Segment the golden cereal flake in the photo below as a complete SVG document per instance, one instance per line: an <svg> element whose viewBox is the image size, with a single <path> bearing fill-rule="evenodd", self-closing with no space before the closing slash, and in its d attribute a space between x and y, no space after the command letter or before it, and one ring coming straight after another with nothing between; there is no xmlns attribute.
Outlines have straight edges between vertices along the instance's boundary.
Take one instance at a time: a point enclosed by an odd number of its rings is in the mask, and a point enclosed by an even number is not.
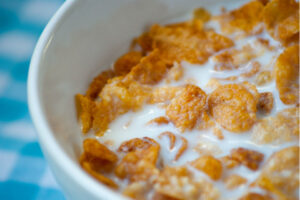
<svg viewBox="0 0 300 200"><path fill-rule="evenodd" d="M242 86L241 84L230 84L226 85L219 86L215 91L213 91L210 95L208 100L209 108L211 114L218 123L224 128L235 133L238 133L249 130L256 121L256 107L257 101L256 94L252 95L252 87L250 92L244 83Z"/></svg>
<svg viewBox="0 0 300 200"><path fill-rule="evenodd" d="M147 200L147 194L151 189L152 185L145 181L136 181L138 182L134 182L127 185L123 191L123 193L124 195L129 197L133 199L140 200Z"/></svg>
<svg viewBox="0 0 300 200"><path fill-rule="evenodd" d="M214 143L211 141L203 140L199 140L197 143L197 144L194 148L195 151L201 155L218 155L222 153L222 151L218 145L216 144L218 143Z"/></svg>
<svg viewBox="0 0 300 200"><path fill-rule="evenodd" d="M139 64L138 64L132 68L129 74L127 74L126 79L137 81L138 83L143 84L153 85L156 84L162 80L165 76L167 72L168 68L167 64L161 59L161 52L157 49L153 51L148 55L142 58Z"/></svg>
<svg viewBox="0 0 300 200"><path fill-rule="evenodd" d="M184 69L181 64L175 63L173 67L169 70L166 78L166 82L169 83L173 81L178 81L183 77L184 73Z"/></svg>
<svg viewBox="0 0 300 200"><path fill-rule="evenodd" d="M117 76L120 76L128 74L134 66L135 66L139 63L142 58L143 57L141 52L135 51L129 51L131 52L126 53L119 58L118 59L114 64L114 70Z"/></svg>
<svg viewBox="0 0 300 200"><path fill-rule="evenodd" d="M130 152L135 151L139 149L146 149L154 145L158 145L158 143L153 139L148 137L145 137L141 138L134 138L130 140L122 142L118 149L118 152Z"/></svg>
<svg viewBox="0 0 300 200"><path fill-rule="evenodd" d="M220 179L222 175L222 162L210 155L205 155L191 162L191 165L195 168L206 173L212 180L216 180L215 181Z"/></svg>
<svg viewBox="0 0 300 200"><path fill-rule="evenodd" d="M114 71L110 70L107 70L102 72L96 77L95 77L89 86L88 90L86 92L86 96L92 99L98 98L97 97L98 95L109 79L113 78L115 75Z"/></svg>
<svg viewBox="0 0 300 200"><path fill-rule="evenodd" d="M261 120L254 126L253 131L251 138L255 143L260 144L280 144L291 141L298 140L299 136L299 110L298 106L293 108L288 108L284 110L279 112L276 116L272 116L264 118Z"/></svg>
<svg viewBox="0 0 300 200"><path fill-rule="evenodd" d="M185 167L170 167L166 166L161 172L159 176L156 181L156 183L154 187L155 191L166 196L177 199L182 200L188 199L193 200L199 199L199 195L201 191L201 187L193 180L193 176L191 172Z"/></svg>
<svg viewBox="0 0 300 200"><path fill-rule="evenodd" d="M246 182L247 184L247 179L241 176L236 174L233 174L229 176L224 179L224 183L227 189L232 190L240 186L245 184Z"/></svg>
<svg viewBox="0 0 300 200"><path fill-rule="evenodd" d="M99 173L92 169L91 164L87 162L83 162L82 165L83 169L90 175L102 183L108 186L109 187L116 189L118 188L118 185L112 180L106 177L100 173Z"/></svg>
<svg viewBox="0 0 300 200"><path fill-rule="evenodd" d="M123 158L119 164L117 166L115 170L115 175L121 179L128 178L130 182L143 181L153 181L157 175L159 171L156 167L156 163L159 155L160 147L158 143L152 143L154 144L148 147L149 148L136 149L127 153Z"/></svg>
<svg viewBox="0 0 300 200"><path fill-rule="evenodd" d="M174 161L177 161L182 155L186 150L188 147L188 140L181 136L180 135L181 141L182 141L181 146L178 150L177 154L175 156Z"/></svg>
<svg viewBox="0 0 300 200"><path fill-rule="evenodd" d="M278 58L276 62L275 68L275 72L276 86L279 92L279 95L282 102L286 104L294 104L298 103L299 97L299 45L295 45L287 48L285 50Z"/></svg>
<svg viewBox="0 0 300 200"><path fill-rule="evenodd" d="M109 123L115 119L118 116L132 110L134 111L139 109L145 102L149 100L151 93L151 88L147 86L139 84L138 82L129 80L122 77L117 77L110 80L105 86L102 90L100 94L100 101L96 103L96 107L93 116L94 117L93 124L93 128L96 132L96 134L101 135L107 130Z"/></svg>
<svg viewBox="0 0 300 200"><path fill-rule="evenodd" d="M273 76L271 71L262 71L256 76L255 80L255 84L259 86L262 86L266 84L271 82L273 80Z"/></svg>
<svg viewBox="0 0 300 200"><path fill-rule="evenodd" d="M246 34L248 35L257 33L257 26L260 24L261 20L260 16L264 6L261 2L255 0L246 4L241 7L230 12L228 12L217 17L221 25L221 28L224 33L231 34L235 32L242 31Z"/></svg>
<svg viewBox="0 0 300 200"><path fill-rule="evenodd" d="M145 47L144 51L149 50L149 45L151 42L151 50L158 49L160 53L160 58L169 65L173 65L175 61L179 63L184 60L191 63L197 63L202 64L206 62L209 56L216 52L229 47L233 46L233 42L229 39L212 31L207 31L199 30L193 26L171 25L163 27L158 25L153 25L148 33L143 34L140 39L142 48Z"/></svg>
<svg viewBox="0 0 300 200"><path fill-rule="evenodd" d="M93 115L93 111L95 107L95 103L89 98L83 95L79 94L78 93L75 97L75 99L77 110L78 115L80 118L82 125L82 133L87 133L90 129L92 127Z"/></svg>
<svg viewBox="0 0 300 200"><path fill-rule="evenodd" d="M264 154L261 153L256 151L243 148L239 147L241 148L236 148L231 150L231 152L230 157L248 168L252 170L256 170L258 169L260 164L263 160L264 158Z"/></svg>
<svg viewBox="0 0 300 200"><path fill-rule="evenodd" d="M259 98L258 102L257 107L258 110L265 114L269 114L272 111L274 102L274 98L272 93L270 92L264 92L259 94L260 95Z"/></svg>
<svg viewBox="0 0 300 200"><path fill-rule="evenodd" d="M186 85L181 94L172 100L170 104L168 106L166 110L166 114L172 123L183 132L187 129L191 129L195 126L197 121L201 115L205 108L206 102L206 96L205 92L200 89L199 87L192 85Z"/></svg>
<svg viewBox="0 0 300 200"><path fill-rule="evenodd" d="M261 175L259 177L255 182L256 185L266 190L271 192L280 199L298 199L299 179L299 148L300 147L296 146L286 148L274 153L268 160L265 164L262 169Z"/></svg>
<svg viewBox="0 0 300 200"><path fill-rule="evenodd" d="M149 124L154 124L158 125L167 124L170 122L166 117L163 116L157 117L153 119L146 123L148 124L151 125Z"/></svg>
<svg viewBox="0 0 300 200"><path fill-rule="evenodd" d="M257 49L252 48L251 45L246 45L239 49L234 48L227 50L225 50L213 57L213 59L216 63L214 67L214 70L218 71L231 70L237 69L241 67L241 65L247 63L252 59L259 55Z"/></svg>
<svg viewBox="0 0 300 200"><path fill-rule="evenodd" d="M179 96L182 91L183 91L184 87L180 86L176 87L170 86L162 86L164 87L160 87L153 89L153 91L151 95L150 103L152 104L159 103L168 103L174 98L177 96Z"/></svg>
<svg viewBox="0 0 300 200"><path fill-rule="evenodd" d="M281 41L283 44L288 45L289 43L293 43L299 41L299 3L294 0L272 0L265 6L262 12L262 18L267 30L272 37L277 40Z"/></svg>
<svg viewBox="0 0 300 200"><path fill-rule="evenodd" d="M272 196L267 194L263 194L251 192L252 193L249 193L238 199L241 200L273 200Z"/></svg>
<svg viewBox="0 0 300 200"><path fill-rule="evenodd" d="M164 136L168 136L168 137L170 140L170 150L171 150L175 147L176 137L174 133L167 131L162 133L159 135L159 138L162 138Z"/></svg>

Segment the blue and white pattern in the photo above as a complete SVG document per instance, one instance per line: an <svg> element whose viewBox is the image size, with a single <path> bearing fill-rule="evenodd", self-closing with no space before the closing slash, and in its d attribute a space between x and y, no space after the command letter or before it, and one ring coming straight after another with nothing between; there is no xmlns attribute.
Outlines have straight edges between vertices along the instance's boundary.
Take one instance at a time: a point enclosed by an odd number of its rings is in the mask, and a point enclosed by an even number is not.
<svg viewBox="0 0 300 200"><path fill-rule="evenodd" d="M53 199L58 200L65 199L55 180L45 160L38 143L36 133L29 115L27 103L27 93L26 84L30 58L38 38L46 24L50 18L63 2L63 0L0 0L0 200L28 200L35 199L48 200Z"/></svg>

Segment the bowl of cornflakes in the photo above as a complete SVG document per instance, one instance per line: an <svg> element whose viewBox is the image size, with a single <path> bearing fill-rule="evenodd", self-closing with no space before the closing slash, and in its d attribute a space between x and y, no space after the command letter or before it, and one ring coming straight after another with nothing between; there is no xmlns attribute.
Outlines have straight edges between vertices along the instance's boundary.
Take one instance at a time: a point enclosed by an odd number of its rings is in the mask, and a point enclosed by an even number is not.
<svg viewBox="0 0 300 200"><path fill-rule="evenodd" d="M232 0L228 1L214 0L157 0L153 1L143 0L118 1L98 0L85 1L75 0L65 2L49 22L42 34L35 49L31 62L28 83L29 106L43 152L58 182L68 199L102 199L173 200L204 200L299 199L299 2L292 0Z"/></svg>

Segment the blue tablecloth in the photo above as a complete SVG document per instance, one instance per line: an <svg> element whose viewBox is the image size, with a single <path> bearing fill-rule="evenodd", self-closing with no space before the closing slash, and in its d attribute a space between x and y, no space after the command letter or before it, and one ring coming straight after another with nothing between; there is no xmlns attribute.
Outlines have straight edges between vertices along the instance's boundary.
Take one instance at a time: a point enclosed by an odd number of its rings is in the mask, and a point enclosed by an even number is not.
<svg viewBox="0 0 300 200"><path fill-rule="evenodd" d="M38 38L46 24L50 18L63 2L63 0L0 0L0 200L22 200L35 199L48 200L52 199L59 200L64 198L62 193L55 181L42 153L37 140L36 132L33 126L29 113L27 103L27 93L26 84L30 58Z"/></svg>

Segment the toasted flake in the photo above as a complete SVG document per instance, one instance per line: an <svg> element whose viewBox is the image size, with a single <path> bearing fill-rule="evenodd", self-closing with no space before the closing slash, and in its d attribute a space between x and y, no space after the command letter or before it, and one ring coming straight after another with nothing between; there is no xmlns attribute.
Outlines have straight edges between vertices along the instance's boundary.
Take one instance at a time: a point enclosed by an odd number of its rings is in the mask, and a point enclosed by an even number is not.
<svg viewBox="0 0 300 200"><path fill-rule="evenodd" d="M188 143L187 139L183 138L185 137L180 136L182 142L181 146L178 150L177 154L175 156L174 160L177 161L182 155L186 150L188 147Z"/></svg>
<svg viewBox="0 0 300 200"><path fill-rule="evenodd" d="M163 116L157 117L153 119L146 123L149 124L155 124L159 125L164 124L168 124L169 122L169 121L166 117Z"/></svg>
<svg viewBox="0 0 300 200"><path fill-rule="evenodd" d="M279 95L282 102L286 104L294 104L298 103L299 97L299 45L295 45L287 48L285 50L278 58L275 67L275 72L276 86L279 92Z"/></svg>
<svg viewBox="0 0 300 200"><path fill-rule="evenodd" d="M201 114L204 110L206 103L206 96L205 92L200 89L199 87L192 85L186 85L181 94L172 100L170 104L167 108L166 110L166 114L172 123L183 132L187 129L191 129L195 126L197 121L201 115Z"/></svg>
<svg viewBox="0 0 300 200"><path fill-rule="evenodd" d="M176 137L174 133L168 131L161 133L159 136L160 139L162 136L168 136L168 137L170 140L170 150L172 150L174 148L176 140Z"/></svg>
<svg viewBox="0 0 300 200"><path fill-rule="evenodd" d="M251 91L247 89L246 85L232 84L224 85L218 87L214 92L210 94L208 101L210 112L216 121L224 128L228 130L233 132L238 133L249 130L252 126L256 120L256 104L257 102L256 95L251 93Z"/></svg>
<svg viewBox="0 0 300 200"><path fill-rule="evenodd" d="M76 104L78 116L79 116L82 124L82 133L87 133L90 129L92 127L93 115L93 111L95 107L95 103L89 98L83 95L79 94L78 93L75 97Z"/></svg>
<svg viewBox="0 0 300 200"><path fill-rule="evenodd" d="M253 131L251 138L255 143L260 144L281 144L295 140L298 140L299 136L299 110L298 106L293 108L289 108L279 112L276 116L272 116L265 118L264 118L260 121L254 126Z"/></svg>
<svg viewBox="0 0 300 200"><path fill-rule="evenodd" d="M222 174L222 162L212 156L208 155L205 155L191 162L191 165L197 169L202 171L208 175L212 180L219 180Z"/></svg>
<svg viewBox="0 0 300 200"><path fill-rule="evenodd" d="M256 34L257 32L257 27L260 23L261 21L260 16L263 9L263 4L260 2L255 0L246 4L239 8L227 13L223 14L220 16L218 18L220 22L221 26L223 32L230 34L235 32L242 31L246 33L247 35L252 34Z"/></svg>
<svg viewBox="0 0 300 200"><path fill-rule="evenodd" d="M288 44L292 42L297 42L299 35L299 3L294 0L271 0L264 8L262 12L262 18L267 30L271 36L275 39L280 41L284 44Z"/></svg>
<svg viewBox="0 0 300 200"><path fill-rule="evenodd" d="M135 151L139 149L146 149L153 145L158 145L158 143L154 140L150 138L146 137L142 137L144 138L134 138L130 140L123 142L118 149L119 152L130 152Z"/></svg>
<svg viewBox="0 0 300 200"><path fill-rule="evenodd" d="M89 86L89 87L86 93L86 96L92 99L95 99L101 91L103 87L104 87L108 80L114 77L115 75L115 73L111 70L106 70L101 73L96 77L93 80Z"/></svg>
<svg viewBox="0 0 300 200"><path fill-rule="evenodd" d="M257 75L255 79L255 83L259 86L262 86L272 81L273 79L272 72L270 71L263 71L261 72Z"/></svg>
<svg viewBox="0 0 300 200"><path fill-rule="evenodd" d="M275 153L271 156L263 167L262 172L258 179L255 181L256 185L262 188L271 192L280 199L298 199L299 179L299 147L294 145L293 147L289 147L281 150Z"/></svg>
<svg viewBox="0 0 300 200"><path fill-rule="evenodd" d="M272 111L274 102L274 98L272 93L270 92L264 92L259 94L260 95L259 100L257 105L257 109L260 111L265 114L268 114Z"/></svg>
<svg viewBox="0 0 300 200"><path fill-rule="evenodd" d="M249 193L240 198L239 200L273 200L273 198L269 195L267 194L263 195L265 194L261 194L252 192L250 193Z"/></svg>
<svg viewBox="0 0 300 200"><path fill-rule="evenodd" d="M236 174L233 174L225 178L224 182L227 189L232 190L240 186L245 184L246 182L247 184L247 179L241 176Z"/></svg>
<svg viewBox="0 0 300 200"><path fill-rule="evenodd" d="M237 148L231 150L231 158L238 161L239 162L243 165L247 167L252 170L256 170L258 169L260 164L263 160L264 159L264 155L261 153L253 150L249 150L244 148Z"/></svg>
<svg viewBox="0 0 300 200"><path fill-rule="evenodd" d="M143 57L141 52L135 51L129 51L131 52L126 53L119 58L118 59L114 64L114 70L117 76L120 76L128 74L134 66L135 66L139 63L142 58Z"/></svg>
<svg viewBox="0 0 300 200"><path fill-rule="evenodd" d="M106 177L100 173L96 172L97 171L93 170L88 162L83 162L82 165L83 169L89 174L96 179L102 183L112 188L117 189L118 187L118 185L112 180Z"/></svg>

